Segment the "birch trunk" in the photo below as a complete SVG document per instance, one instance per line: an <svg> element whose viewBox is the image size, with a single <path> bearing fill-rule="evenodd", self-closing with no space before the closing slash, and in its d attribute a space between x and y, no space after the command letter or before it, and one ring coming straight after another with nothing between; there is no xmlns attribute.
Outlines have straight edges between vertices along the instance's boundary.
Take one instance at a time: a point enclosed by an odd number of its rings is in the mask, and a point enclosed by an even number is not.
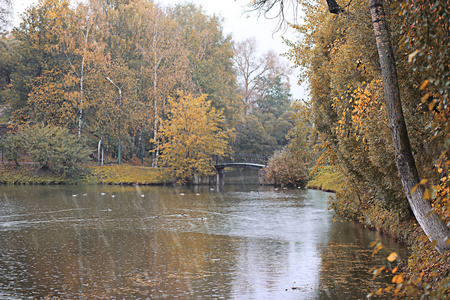
<svg viewBox="0 0 450 300"><path fill-rule="evenodd" d="M370 0L369 3L378 52L382 75L385 99L395 152L396 163L405 194L416 218L421 227L430 240L436 240L437 244L436 249L441 253L449 250L450 246L446 242L450 235L450 230L439 217L436 213L429 214L433 209L430 202L423 198L424 192L423 186L420 186L412 193L413 188L420 182L419 177L412 152L405 121L402 109L395 61L392 48L390 41L390 36L386 22L383 4L383 0Z"/></svg>

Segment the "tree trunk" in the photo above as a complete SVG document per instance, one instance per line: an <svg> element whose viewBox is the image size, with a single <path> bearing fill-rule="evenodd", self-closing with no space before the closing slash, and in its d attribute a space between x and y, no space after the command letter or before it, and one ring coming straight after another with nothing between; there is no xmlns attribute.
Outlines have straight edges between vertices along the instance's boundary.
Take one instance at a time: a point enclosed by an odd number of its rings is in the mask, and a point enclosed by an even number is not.
<svg viewBox="0 0 450 300"><path fill-rule="evenodd" d="M439 217L436 213L429 214L433 209L430 203L427 199L423 199L424 191L423 186L418 186L414 193L410 193L419 182L419 177L412 152L401 104L396 67L388 29L386 24L383 0L369 0L371 14L379 57L383 81L385 99L395 152L396 163L405 194L416 218L421 227L430 240L436 240L437 244L436 249L441 253L450 250L450 245L446 245L446 241L450 236L450 230Z"/></svg>

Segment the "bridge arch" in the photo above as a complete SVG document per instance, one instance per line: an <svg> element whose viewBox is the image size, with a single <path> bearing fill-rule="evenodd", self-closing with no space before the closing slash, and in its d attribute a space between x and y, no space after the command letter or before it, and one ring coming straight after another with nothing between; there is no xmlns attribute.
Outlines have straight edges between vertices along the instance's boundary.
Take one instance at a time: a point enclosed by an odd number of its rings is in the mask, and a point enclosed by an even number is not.
<svg viewBox="0 0 450 300"><path fill-rule="evenodd" d="M225 162L223 163L217 164L214 166L216 170L217 174L217 183L219 184L223 184L224 182L225 177L225 173L224 169L227 167L245 167L257 169L261 169L267 167L264 164L239 162Z"/></svg>

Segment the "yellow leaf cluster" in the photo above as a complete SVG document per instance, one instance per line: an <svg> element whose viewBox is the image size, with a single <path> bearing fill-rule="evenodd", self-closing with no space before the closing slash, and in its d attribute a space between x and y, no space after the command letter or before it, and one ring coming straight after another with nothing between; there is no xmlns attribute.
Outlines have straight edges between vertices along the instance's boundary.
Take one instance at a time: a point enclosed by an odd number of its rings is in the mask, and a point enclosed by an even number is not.
<svg viewBox="0 0 450 300"><path fill-rule="evenodd" d="M228 140L232 131L223 128L224 119L221 111L218 111L212 107L210 101L206 101L206 95L202 95L198 97L194 97L190 94L179 92L177 98L168 98L169 114L168 119L164 121L161 130L161 137L162 141L161 150L161 159L164 165L174 170L177 181L184 182L192 180L195 175L208 175L212 174L214 165L213 156L224 156L230 153L230 148L228 144Z"/></svg>

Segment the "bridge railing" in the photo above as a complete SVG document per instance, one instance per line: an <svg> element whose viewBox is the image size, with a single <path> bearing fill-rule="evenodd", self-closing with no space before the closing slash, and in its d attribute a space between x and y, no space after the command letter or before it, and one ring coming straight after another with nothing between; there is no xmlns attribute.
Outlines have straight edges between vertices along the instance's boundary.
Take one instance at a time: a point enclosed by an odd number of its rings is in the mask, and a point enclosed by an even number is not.
<svg viewBox="0 0 450 300"><path fill-rule="evenodd" d="M214 159L216 164L225 163L236 163L243 162L261 164L267 164L269 157L270 156L265 155L250 153L236 153L229 157L219 157L217 155Z"/></svg>

